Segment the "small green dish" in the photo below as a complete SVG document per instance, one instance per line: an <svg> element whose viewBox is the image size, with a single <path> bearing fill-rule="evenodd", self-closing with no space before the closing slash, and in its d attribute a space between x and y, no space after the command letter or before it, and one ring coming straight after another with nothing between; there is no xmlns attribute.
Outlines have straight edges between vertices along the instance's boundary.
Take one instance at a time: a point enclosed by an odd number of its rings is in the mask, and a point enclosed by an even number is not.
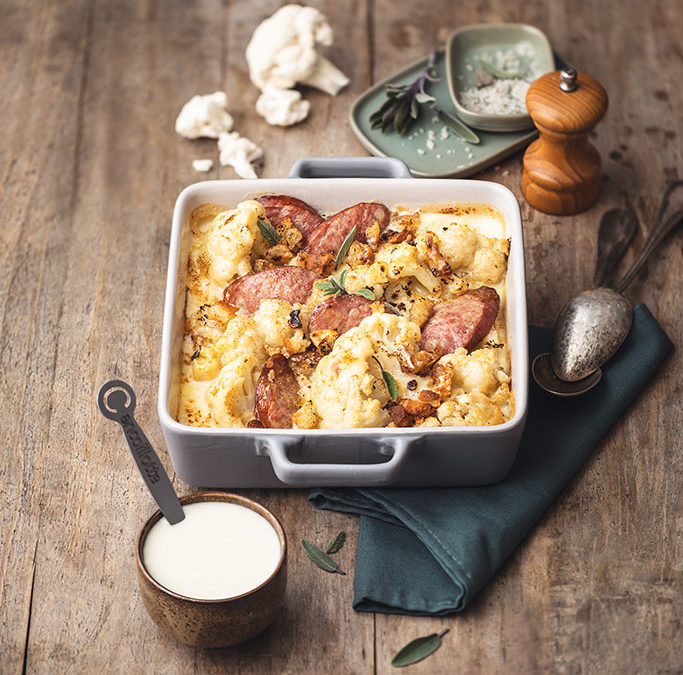
<svg viewBox="0 0 683 675"><path fill-rule="evenodd" d="M512 132L533 128L533 122L528 113L503 113L477 112L466 107L462 100L463 91L478 90L479 86L475 72L478 68L486 71L481 62L502 71L522 73L523 77L509 79L522 79L530 83L542 75L555 69L553 55L548 39L542 31L530 25L501 23L503 24L476 24L454 31L447 40L446 57L446 69L449 91L458 116L468 125L477 129L494 132Z"/></svg>

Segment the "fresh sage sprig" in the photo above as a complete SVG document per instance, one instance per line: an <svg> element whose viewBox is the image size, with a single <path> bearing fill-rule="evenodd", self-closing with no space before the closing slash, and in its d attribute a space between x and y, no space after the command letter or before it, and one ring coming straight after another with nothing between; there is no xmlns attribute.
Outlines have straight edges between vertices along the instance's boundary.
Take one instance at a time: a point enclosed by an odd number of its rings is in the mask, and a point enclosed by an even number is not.
<svg viewBox="0 0 683 675"><path fill-rule="evenodd" d="M438 633L434 633L424 637L418 638L410 642L406 645L396 654L392 660L391 665L395 667L405 667L416 663L426 658L437 650L441 646L443 637L448 633L450 629L446 628Z"/></svg>
<svg viewBox="0 0 683 675"><path fill-rule="evenodd" d="M375 356L371 357L376 361L381 371L383 379L387 388L389 395L392 401L396 401L398 397L398 388L395 379L392 374L385 370L383 368L379 359Z"/></svg>
<svg viewBox="0 0 683 675"><path fill-rule="evenodd" d="M345 542L346 538L346 533L342 530L329 541L325 549L325 553L329 555L337 553L343 546Z"/></svg>
<svg viewBox="0 0 683 675"><path fill-rule="evenodd" d="M348 234L344 240L339 250L335 259L335 269L337 269L343 260L347 253L351 245L355 238L356 232L356 227L355 225Z"/></svg>
<svg viewBox="0 0 683 675"><path fill-rule="evenodd" d="M257 223L262 235L269 245L274 246L280 243L280 237L277 232L268 221L262 218L258 218Z"/></svg>
<svg viewBox="0 0 683 675"><path fill-rule="evenodd" d="M322 291L324 295L331 296L335 298L344 294L348 294L345 288L345 280L347 275L348 269L344 269L337 280L332 274L328 279L315 283L316 287ZM375 301L375 293L370 289L362 288L352 293L353 294L359 295L371 301Z"/></svg>
<svg viewBox="0 0 683 675"><path fill-rule="evenodd" d="M478 144L481 140L472 130L455 117L438 106L434 97L427 93L426 88L429 82L438 82L439 78L435 77L434 68L438 52L434 51L430 56L427 66L419 78L410 84L399 85L395 84L386 84L386 91L387 100L370 117L371 129L380 128L383 134L393 127L400 136L404 135L418 117L421 105L425 104L432 108L442 122L463 139L472 144Z"/></svg>
<svg viewBox="0 0 683 675"><path fill-rule="evenodd" d="M310 541L303 539L302 542L302 547L311 560L321 569L329 573L336 573L342 575L346 574L340 569L335 561L326 553Z"/></svg>

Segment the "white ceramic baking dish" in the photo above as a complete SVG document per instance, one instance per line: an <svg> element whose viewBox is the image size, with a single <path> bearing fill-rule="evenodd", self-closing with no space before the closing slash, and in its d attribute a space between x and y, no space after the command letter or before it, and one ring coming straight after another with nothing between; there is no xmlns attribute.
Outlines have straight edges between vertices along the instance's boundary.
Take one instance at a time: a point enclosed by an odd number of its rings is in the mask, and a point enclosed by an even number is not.
<svg viewBox="0 0 683 675"><path fill-rule="evenodd" d="M528 351L523 241L519 206L513 194L506 187L490 182L469 180L413 179L402 161L383 158L314 158L297 162L287 179L205 181L188 186L178 197L174 209L165 302L158 407L160 421L174 469L181 478L192 485L221 488L252 487L353 486L446 486L491 484L504 478L512 467L524 427L528 394ZM418 205L449 202L474 202L492 204L504 214L507 234L511 241L507 281L507 322L515 412L513 418L501 425L482 427L391 428L335 430L301 430L198 428L180 424L174 419L178 400L186 282L186 265L190 246L189 215L198 204L212 202L233 206L246 197L264 193L288 194L306 201L321 211L332 212L361 201L377 200L387 204Z"/></svg>

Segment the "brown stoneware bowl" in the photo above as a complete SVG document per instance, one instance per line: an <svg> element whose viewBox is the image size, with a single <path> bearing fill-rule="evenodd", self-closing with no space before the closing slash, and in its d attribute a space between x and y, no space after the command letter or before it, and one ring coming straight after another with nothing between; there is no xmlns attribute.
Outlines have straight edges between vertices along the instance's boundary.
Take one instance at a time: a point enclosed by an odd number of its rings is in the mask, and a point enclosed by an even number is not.
<svg viewBox="0 0 683 675"><path fill-rule="evenodd" d="M239 644L263 631L274 619L284 600L286 584L286 539L282 527L273 514L261 505L242 496L228 493L207 491L194 493L180 498L182 505L203 501L221 501L233 503L251 509L265 518L276 531L281 547L281 556L278 565L272 575L261 585L246 593L226 599L210 600L196 599L180 595L164 587L151 576L145 567L142 553L145 539L151 528L162 516L160 511L156 511L143 527L137 539L136 555L139 587L146 610L155 623L165 632L184 644L197 647L224 647Z"/></svg>

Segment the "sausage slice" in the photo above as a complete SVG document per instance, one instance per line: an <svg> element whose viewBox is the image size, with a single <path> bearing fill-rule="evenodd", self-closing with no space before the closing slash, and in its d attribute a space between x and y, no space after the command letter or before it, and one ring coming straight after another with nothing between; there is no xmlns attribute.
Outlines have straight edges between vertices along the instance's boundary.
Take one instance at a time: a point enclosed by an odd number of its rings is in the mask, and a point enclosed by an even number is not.
<svg viewBox="0 0 683 675"><path fill-rule="evenodd" d="M277 227L283 219L289 217L294 225L303 235L305 240L324 220L314 209L304 202L296 198L285 195L265 195L256 198L264 207L266 211L266 216L273 227Z"/></svg>
<svg viewBox="0 0 683 675"><path fill-rule="evenodd" d="M257 382L255 393L255 418L267 428L292 428L292 416L298 408L299 384L285 356L278 353L270 357L264 365Z"/></svg>
<svg viewBox="0 0 683 675"><path fill-rule="evenodd" d="M321 330L335 330L339 335L359 325L362 320L371 314L371 301L359 295L348 294L333 298L328 298L316 305L311 314L309 322L309 333Z"/></svg>
<svg viewBox="0 0 683 675"><path fill-rule="evenodd" d="M314 231L310 234L308 244L305 249L307 253L320 254L329 253L333 256L337 254L346 237L355 225L356 229L355 240L366 243L366 229L377 222L381 232L388 226L390 219L390 212L384 204L370 202L357 204L337 213L318 225Z"/></svg>
<svg viewBox="0 0 683 675"><path fill-rule="evenodd" d="M224 300L230 304L246 310L251 313L257 311L261 301L265 299L275 299L287 301L291 303L305 303L312 292L314 283L322 278L319 275L309 270L294 266L284 266L270 269L241 278L226 287L224 293Z"/></svg>
<svg viewBox="0 0 683 675"><path fill-rule="evenodd" d="M445 353L450 353L463 346L469 351L479 343L489 332L498 314L501 299L493 288L483 286L477 289L468 291L453 299L438 304L422 330L420 345L423 349L431 351L440 348Z"/></svg>

